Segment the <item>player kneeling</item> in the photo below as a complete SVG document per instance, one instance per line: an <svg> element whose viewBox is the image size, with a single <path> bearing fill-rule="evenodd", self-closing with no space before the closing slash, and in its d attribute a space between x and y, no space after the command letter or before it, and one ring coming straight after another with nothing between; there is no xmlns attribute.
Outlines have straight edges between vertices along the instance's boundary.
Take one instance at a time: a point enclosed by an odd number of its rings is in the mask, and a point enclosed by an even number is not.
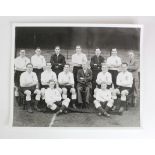
<svg viewBox="0 0 155 155"><path fill-rule="evenodd" d="M98 111L98 115L103 115L109 117L110 117L110 114L108 113L111 108L112 108L113 104L113 100L111 95L111 91L107 89L107 85L104 81L102 84L101 82L101 89L97 89L96 92L96 97L95 95L96 100L94 100L94 103L95 107Z"/></svg>
<svg viewBox="0 0 155 155"><path fill-rule="evenodd" d="M61 113L66 112L67 109L69 105L70 101L70 99L69 98L63 99L62 100L61 93L57 88L56 90L56 83L54 81L50 81L49 84L49 89L48 87L45 91L45 101L47 105L47 107L53 111L57 111L56 114L59 115Z"/></svg>

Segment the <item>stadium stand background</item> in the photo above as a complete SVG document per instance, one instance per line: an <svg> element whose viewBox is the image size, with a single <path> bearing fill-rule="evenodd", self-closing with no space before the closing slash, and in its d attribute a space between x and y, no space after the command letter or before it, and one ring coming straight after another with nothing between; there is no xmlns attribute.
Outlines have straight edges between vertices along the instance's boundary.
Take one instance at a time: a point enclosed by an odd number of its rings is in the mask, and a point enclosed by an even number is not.
<svg viewBox="0 0 155 155"><path fill-rule="evenodd" d="M54 53L54 48L57 44L61 47L61 51L64 56L65 56L67 61L70 62L71 56L75 51L75 47L77 44L81 46L84 53L87 54L88 60L90 60L90 58L94 53L95 48L98 47L102 50L102 55L106 58L110 55L110 51L113 47L118 49L118 55L120 55L124 61L125 61L127 54L126 52L131 49L135 50L136 57L139 61L140 39L140 29L138 28L124 28L94 27L16 27L15 50L15 57L18 55L19 49L23 48L26 49L26 55L30 58L34 53L34 49L39 46L42 50L42 54L45 56L47 63L50 59L50 55Z"/></svg>

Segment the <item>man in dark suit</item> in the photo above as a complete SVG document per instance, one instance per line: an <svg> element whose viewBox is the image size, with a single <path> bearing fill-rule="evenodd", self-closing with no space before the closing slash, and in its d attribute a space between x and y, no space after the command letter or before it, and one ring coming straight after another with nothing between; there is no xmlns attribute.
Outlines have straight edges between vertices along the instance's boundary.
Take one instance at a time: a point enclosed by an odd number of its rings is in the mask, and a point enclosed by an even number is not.
<svg viewBox="0 0 155 155"><path fill-rule="evenodd" d="M61 54L60 53L60 46L56 46L55 49L55 54L52 55L50 61L50 62L52 65L52 69L56 74L58 78L58 74L63 71L64 65L66 64L65 57Z"/></svg>
<svg viewBox="0 0 155 155"><path fill-rule="evenodd" d="M79 70L77 74L77 82L78 82L77 86L78 98L78 102L80 105L84 105L85 104L87 106L89 106L90 92L92 88L92 83L91 85L92 77L92 72L91 70L87 68L87 64L85 63L82 64L82 69ZM82 94L83 93L85 94Z"/></svg>
<svg viewBox="0 0 155 155"><path fill-rule="evenodd" d="M101 72L101 64L104 63L104 59L105 60L103 56L101 56L101 50L98 48L96 48L95 53L95 55L91 57L90 65L92 72L92 89L94 90L96 86L96 79L99 72Z"/></svg>

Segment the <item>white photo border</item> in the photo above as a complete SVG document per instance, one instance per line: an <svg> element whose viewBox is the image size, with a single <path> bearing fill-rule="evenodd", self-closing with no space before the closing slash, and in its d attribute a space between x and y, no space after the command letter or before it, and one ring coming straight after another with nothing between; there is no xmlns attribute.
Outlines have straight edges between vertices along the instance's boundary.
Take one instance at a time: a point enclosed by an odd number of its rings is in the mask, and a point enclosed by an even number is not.
<svg viewBox="0 0 155 155"><path fill-rule="evenodd" d="M139 50L140 56L140 127L56 127L52 128L44 127L35 127L36 128L43 128L49 130L47 129L58 131L69 129L75 129L80 128L85 130L86 129L90 130L99 129L121 129L126 130L124 129L129 129L133 130L134 129L139 130L144 129L143 123L143 117L144 109L143 111L144 101L144 84L143 73L144 73L142 64L143 65L144 64L143 57L143 36L144 26L141 24L103 24L85 23L43 23L27 23L29 22L23 23L18 23L15 22L11 23L12 32L11 37L11 64L10 69L11 76L10 74L11 79L10 86L10 108L9 123L9 127L18 128L20 128L18 127L13 126L13 122L14 100L14 63L15 45L15 28L18 27L94 27L121 28L140 28L140 52ZM21 128L35 128L33 127L20 127Z"/></svg>

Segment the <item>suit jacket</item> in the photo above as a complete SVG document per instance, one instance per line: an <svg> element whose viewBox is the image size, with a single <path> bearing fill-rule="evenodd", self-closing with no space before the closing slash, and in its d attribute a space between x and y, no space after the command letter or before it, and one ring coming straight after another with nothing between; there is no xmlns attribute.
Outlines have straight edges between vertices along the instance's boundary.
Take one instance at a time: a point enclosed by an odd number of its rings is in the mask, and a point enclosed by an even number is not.
<svg viewBox="0 0 155 155"><path fill-rule="evenodd" d="M52 66L53 71L54 70L63 70L64 65L66 64L65 57L61 54L58 55L58 58L56 54L53 54L50 59L50 62Z"/></svg>
<svg viewBox="0 0 155 155"><path fill-rule="evenodd" d="M86 72L85 74L83 69L79 69L81 70L78 70L77 77L78 84L82 86L89 86L93 85L91 84L92 78L92 71L89 69L86 70ZM81 79L82 78L84 79Z"/></svg>
<svg viewBox="0 0 155 155"><path fill-rule="evenodd" d="M92 70L101 70L101 63L105 62L104 61L104 57L100 55L97 59L97 56L95 55L91 57L91 60L90 65ZM96 64L98 65L95 65Z"/></svg>

